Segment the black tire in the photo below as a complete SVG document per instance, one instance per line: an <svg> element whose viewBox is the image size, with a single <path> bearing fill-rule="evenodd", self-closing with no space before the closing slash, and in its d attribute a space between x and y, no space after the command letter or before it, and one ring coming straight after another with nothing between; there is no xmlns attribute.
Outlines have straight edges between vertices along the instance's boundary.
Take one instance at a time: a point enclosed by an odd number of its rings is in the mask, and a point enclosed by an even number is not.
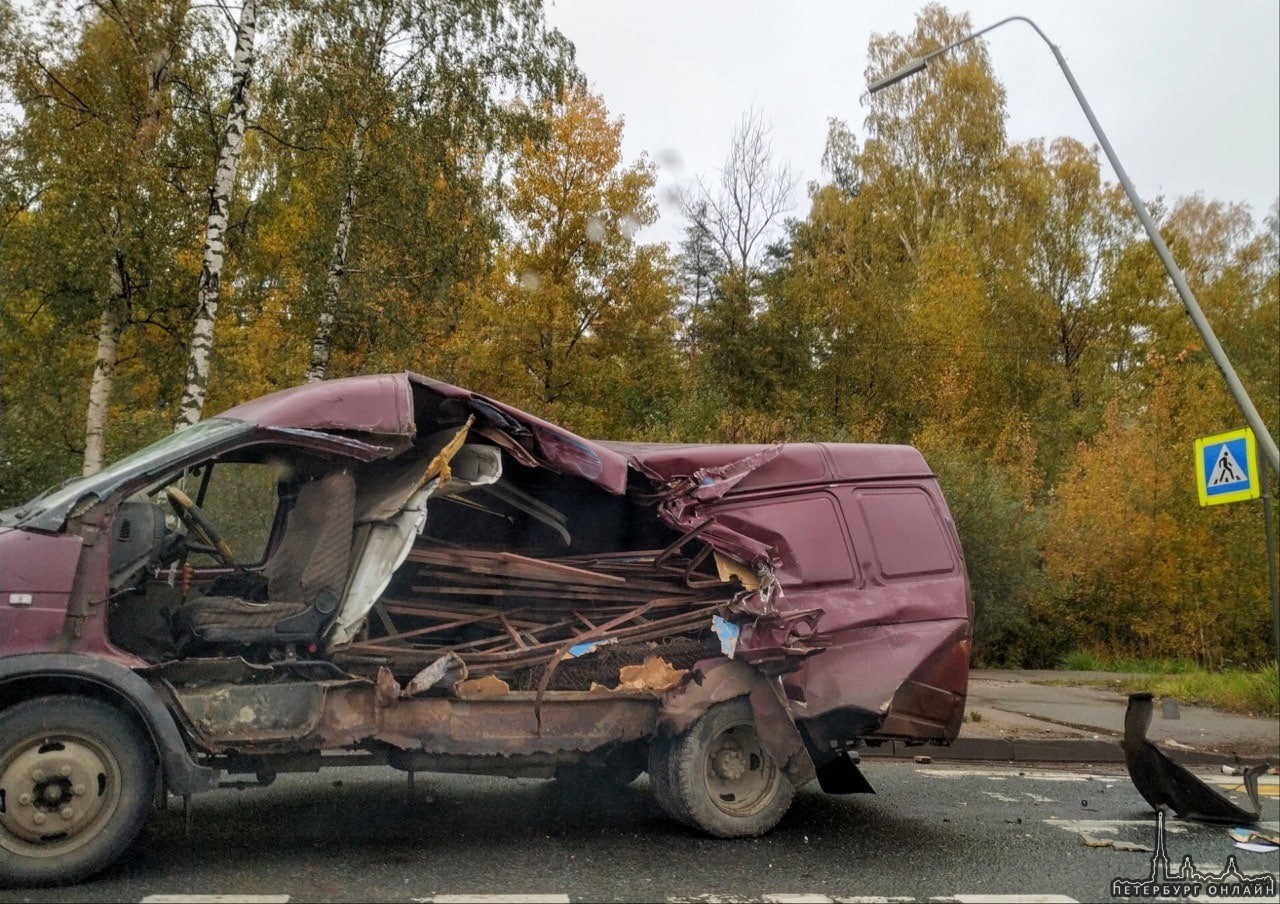
<svg viewBox="0 0 1280 904"><path fill-rule="evenodd" d="M787 811L795 794L791 782L758 739L748 698L741 697L712 706L684 733L663 743L654 743L650 761L651 783L659 803L672 817L719 838L757 836L772 829Z"/></svg>
<svg viewBox="0 0 1280 904"><path fill-rule="evenodd" d="M650 787L661 808L673 819L687 825L693 826L692 818L674 791L675 784L674 773L675 756L674 755L675 737L662 736L653 738L650 743L648 770Z"/></svg>
<svg viewBox="0 0 1280 904"><path fill-rule="evenodd" d="M645 771L648 755L645 741L617 745L596 761L556 767L554 774L556 781L570 788L583 788L595 790L613 790L625 788L631 784Z"/></svg>
<svg viewBox="0 0 1280 904"><path fill-rule="evenodd" d="M0 713L0 885L54 885L78 882L109 866L127 849L144 825L155 796L156 766L151 747L141 729L127 715L107 704L88 698L63 695L24 701Z"/></svg>

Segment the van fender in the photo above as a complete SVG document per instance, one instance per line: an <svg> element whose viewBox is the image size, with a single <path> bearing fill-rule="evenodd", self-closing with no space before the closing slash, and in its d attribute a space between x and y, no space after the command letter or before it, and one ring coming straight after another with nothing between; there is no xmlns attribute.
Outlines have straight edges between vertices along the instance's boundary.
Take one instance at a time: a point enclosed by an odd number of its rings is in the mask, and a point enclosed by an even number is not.
<svg viewBox="0 0 1280 904"><path fill-rule="evenodd" d="M173 793L186 795L214 789L218 783L218 770L198 764L193 760L173 718L162 699L152 686L129 668L107 659L82 655L36 653L0 658L0 699L5 705L21 698L47 695L52 687L63 692L85 694L113 704L136 717L145 729L160 759L166 788ZM23 683L30 683L31 687L22 688Z"/></svg>
<svg viewBox="0 0 1280 904"><path fill-rule="evenodd" d="M759 739L793 784L798 788L816 776L815 766L788 706L780 677L769 678L747 663L720 657L698 662L691 671L695 678L665 694L658 720L658 733L664 735L676 735L688 730L712 705L748 695Z"/></svg>

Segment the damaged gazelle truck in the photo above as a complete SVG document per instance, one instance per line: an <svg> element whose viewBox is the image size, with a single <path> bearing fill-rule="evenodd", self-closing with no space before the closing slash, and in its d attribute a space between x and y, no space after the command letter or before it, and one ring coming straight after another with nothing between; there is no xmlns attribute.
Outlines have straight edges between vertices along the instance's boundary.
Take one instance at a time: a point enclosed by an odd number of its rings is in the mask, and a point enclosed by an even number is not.
<svg viewBox="0 0 1280 904"><path fill-rule="evenodd" d="M278 773L367 764L406 770L554 776L559 781L630 782L646 771L656 800L671 817L717 837L758 835L781 820L797 788L814 779L832 794L871 790L858 769L858 748L892 739L947 743L961 727L968 671L972 605L962 552L938 483L918 451L906 446L845 444L691 445L595 442L467 390L408 373L333 380L279 392L233 408L0 515L0 884L76 882L111 863L126 850L157 802L210 790L227 781L270 783Z"/></svg>

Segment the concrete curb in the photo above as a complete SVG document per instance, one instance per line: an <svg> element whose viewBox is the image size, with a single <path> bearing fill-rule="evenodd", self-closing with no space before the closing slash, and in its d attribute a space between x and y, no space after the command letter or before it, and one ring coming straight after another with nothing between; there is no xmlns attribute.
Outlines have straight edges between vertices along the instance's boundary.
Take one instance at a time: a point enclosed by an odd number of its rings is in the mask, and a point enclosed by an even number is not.
<svg viewBox="0 0 1280 904"><path fill-rule="evenodd" d="M926 745L910 745L900 741L887 741L878 747L868 746L859 749L859 753L866 759L911 759L918 756L927 756L934 760L953 761L1052 763L1124 763L1125 757L1118 739L1035 739L959 738L948 746ZM1165 753L1182 765L1234 765L1239 761L1234 754L1199 750L1162 747Z"/></svg>

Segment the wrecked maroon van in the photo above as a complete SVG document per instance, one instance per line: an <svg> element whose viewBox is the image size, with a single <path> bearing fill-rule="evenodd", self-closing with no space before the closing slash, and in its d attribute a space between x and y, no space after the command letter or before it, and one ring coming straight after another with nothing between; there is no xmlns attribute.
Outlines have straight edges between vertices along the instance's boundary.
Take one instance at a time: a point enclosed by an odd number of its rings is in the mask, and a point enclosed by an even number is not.
<svg viewBox="0 0 1280 904"><path fill-rule="evenodd" d="M798 787L815 778L828 793L867 791L856 748L890 739L946 743L958 732L965 700L972 608L961 548L938 484L916 449L881 444L683 445L593 442L488 398L410 373L347 378L286 390L243 404L0 515L0 882L17 885L76 881L110 864L129 846L156 801L214 789L229 778L268 784L278 773L366 763L406 770L555 776L557 780L626 784L645 771L658 802L674 818L716 836L756 835L778 823Z"/></svg>

